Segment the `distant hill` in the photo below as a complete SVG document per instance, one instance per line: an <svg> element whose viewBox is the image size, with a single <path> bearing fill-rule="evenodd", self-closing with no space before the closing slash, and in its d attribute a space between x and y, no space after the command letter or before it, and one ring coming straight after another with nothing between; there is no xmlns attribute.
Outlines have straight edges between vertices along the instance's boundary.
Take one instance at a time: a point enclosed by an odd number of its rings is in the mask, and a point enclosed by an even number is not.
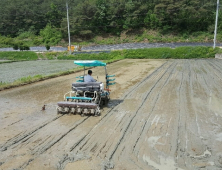
<svg viewBox="0 0 222 170"><path fill-rule="evenodd" d="M157 29L165 32L170 31L190 33L200 31L213 32L214 30L216 5L216 0L143 0L68 0L69 8L70 30L72 36L77 36L85 38L90 38L96 35L109 33L116 35L120 35L122 31L132 29L140 29L141 27L154 30ZM66 0L31 0L0 0L0 34L3 36L8 36L15 37L24 32L30 32L36 35L49 24L58 31L61 32L62 38L67 36ZM220 32L222 26L222 16L220 12L218 31Z"/></svg>

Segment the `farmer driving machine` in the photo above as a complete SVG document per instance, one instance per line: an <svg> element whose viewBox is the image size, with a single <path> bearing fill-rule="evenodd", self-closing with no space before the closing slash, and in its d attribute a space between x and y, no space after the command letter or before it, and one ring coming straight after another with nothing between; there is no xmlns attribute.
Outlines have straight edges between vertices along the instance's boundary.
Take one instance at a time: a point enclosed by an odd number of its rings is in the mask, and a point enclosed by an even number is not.
<svg viewBox="0 0 222 170"><path fill-rule="evenodd" d="M116 79L110 79L116 75L108 75L106 67L106 63L101 62L96 60L88 60L86 61L74 61L74 63L80 66L84 66L84 74L83 76L75 77L79 80L76 81L78 82L72 83L71 91L67 92L64 96L64 101L62 102L58 102L57 113L66 113L79 114L82 116L86 115L90 115L99 116L100 114L100 106L107 104L110 98L110 93L109 86L115 84L115 82L112 82ZM85 71L85 67L95 67L98 66L104 66L105 70L106 87L104 89L104 84L101 82L84 82Z"/></svg>

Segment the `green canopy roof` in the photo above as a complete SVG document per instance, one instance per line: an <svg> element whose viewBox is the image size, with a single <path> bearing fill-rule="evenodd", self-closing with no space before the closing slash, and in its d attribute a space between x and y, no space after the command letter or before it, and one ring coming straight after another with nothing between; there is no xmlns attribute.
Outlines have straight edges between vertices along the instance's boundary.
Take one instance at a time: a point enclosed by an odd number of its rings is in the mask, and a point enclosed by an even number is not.
<svg viewBox="0 0 222 170"><path fill-rule="evenodd" d="M106 63L100 62L102 61L94 60L77 60L79 61L74 61L74 65L75 64L82 66L90 67L95 66L106 66Z"/></svg>

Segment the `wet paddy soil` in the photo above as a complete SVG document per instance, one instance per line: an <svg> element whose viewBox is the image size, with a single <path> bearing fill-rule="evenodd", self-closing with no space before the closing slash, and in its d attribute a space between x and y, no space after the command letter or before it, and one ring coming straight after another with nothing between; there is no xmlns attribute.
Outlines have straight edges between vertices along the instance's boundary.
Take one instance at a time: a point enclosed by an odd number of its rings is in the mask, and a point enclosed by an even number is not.
<svg viewBox="0 0 222 170"><path fill-rule="evenodd" d="M73 74L48 80L25 86L2 91L0 93L0 170L7 170L16 169L69 170L75 169L82 170L113 169L117 170L130 169L162 170L185 169L222 169L222 90L222 60L217 59L197 60L124 60L108 65L109 74L115 74L117 84L111 87L111 100L107 107L102 108L102 114L98 117L82 117L78 115L56 115L56 103L63 100L63 95L71 89L71 84L80 73ZM93 77L104 82L104 68L98 67L93 69ZM43 104L46 104L46 111L41 111Z"/></svg>
<svg viewBox="0 0 222 170"><path fill-rule="evenodd" d="M1 82L10 83L14 82L16 80L21 79L21 78L30 76L32 77L38 75L46 76L69 70L74 70L72 69L79 67L72 62L74 61L66 60L38 60L36 61L26 61L9 63L5 63L0 65L0 71L1 75L0 76L0 80Z"/></svg>

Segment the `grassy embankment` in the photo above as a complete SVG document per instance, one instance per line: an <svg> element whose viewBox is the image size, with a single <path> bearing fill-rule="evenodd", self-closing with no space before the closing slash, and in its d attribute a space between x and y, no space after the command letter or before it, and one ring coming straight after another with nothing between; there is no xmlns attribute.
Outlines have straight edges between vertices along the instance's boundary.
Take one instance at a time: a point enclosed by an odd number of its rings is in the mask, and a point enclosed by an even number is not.
<svg viewBox="0 0 222 170"><path fill-rule="evenodd" d="M20 61L26 61L37 60L38 58L37 54L33 52L29 51L23 51L19 52L0 52L0 60L3 60L1 61L0 62L0 64L7 63L15 62Z"/></svg>
<svg viewBox="0 0 222 170"><path fill-rule="evenodd" d="M113 35L109 34L99 35L86 39L77 37L72 37L73 41L70 43L73 45L78 45L78 44L83 46L94 45L112 44L131 43L137 43L141 42L152 43L159 43L182 42L208 42L212 43L214 38L214 34L209 32L204 32L198 31L200 32L186 33L178 33L172 32L166 33L162 33L161 30L150 30L142 28L138 30L130 30L124 31L119 35ZM12 42L16 42L21 41L25 44L31 47L32 46L45 46L45 43L43 41L43 37L39 36L31 35L26 35L24 36L23 34L19 36L14 38L0 36L0 48L8 47L12 47ZM67 47L68 42L66 42L68 41L63 39L56 44L59 46ZM217 41L218 43L222 42L222 33L219 32L217 35Z"/></svg>
<svg viewBox="0 0 222 170"><path fill-rule="evenodd" d="M37 60L38 58L43 59L47 59L54 60L52 59L65 60L102 60L107 63L111 63L119 60L126 59L183 59L210 58L214 58L216 53L221 53L222 50L218 48L213 49L212 47L179 47L174 49L168 48L157 48L143 49L129 50L113 51L109 53L92 54L88 54L68 55L67 52L57 53L59 52L50 52L39 54L32 52L0 52L0 59L8 60L12 61ZM37 75L33 77L30 76L21 78L12 83L8 83L0 82L0 89L9 88L30 83L47 79L56 77L73 73L84 69L80 67L70 70L51 75L45 76L41 75Z"/></svg>
<svg viewBox="0 0 222 170"><path fill-rule="evenodd" d="M87 40L81 41L81 39L75 42L72 42L72 44L89 45L95 45L112 44L131 43L138 43L142 42L151 43L157 43L186 42L208 42L212 43L214 38L214 34L212 33L207 32L203 32L183 33L164 33L164 34L160 31L154 30L140 29L142 30L126 31L122 32L120 36L108 35L104 35L96 36L92 38ZM218 32L217 37L217 41L218 43L222 42L222 34Z"/></svg>

